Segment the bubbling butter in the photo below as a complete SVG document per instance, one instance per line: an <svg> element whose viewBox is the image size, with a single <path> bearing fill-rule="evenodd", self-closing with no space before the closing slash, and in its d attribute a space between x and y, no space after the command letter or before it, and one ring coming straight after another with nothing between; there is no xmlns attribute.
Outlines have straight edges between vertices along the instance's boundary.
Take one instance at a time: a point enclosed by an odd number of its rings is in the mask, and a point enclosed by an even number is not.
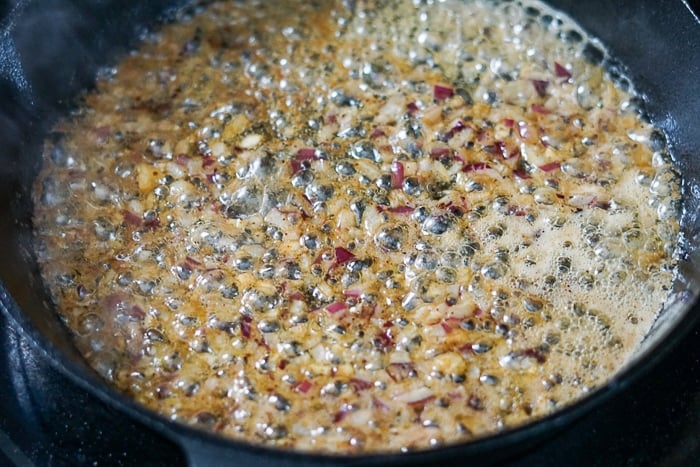
<svg viewBox="0 0 700 467"><path fill-rule="evenodd" d="M103 72L74 115L58 124L46 145L44 167L35 185L37 253L45 282L87 361L116 388L170 419L261 444L327 452L403 451L467 441L536 420L580 398L607 381L632 355L664 304L675 273L680 188L661 133L640 117L639 100L629 79L605 71L607 51L566 16L534 2L392 0L347 2L207 2L143 38L140 47Z"/></svg>

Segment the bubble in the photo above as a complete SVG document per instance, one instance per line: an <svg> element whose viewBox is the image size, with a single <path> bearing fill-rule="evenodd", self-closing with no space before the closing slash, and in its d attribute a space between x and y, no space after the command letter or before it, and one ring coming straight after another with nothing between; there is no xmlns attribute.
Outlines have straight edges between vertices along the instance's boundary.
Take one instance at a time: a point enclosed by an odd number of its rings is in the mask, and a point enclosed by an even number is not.
<svg viewBox="0 0 700 467"><path fill-rule="evenodd" d="M504 276L507 272L507 266L501 262L493 262L483 266L480 271L483 276L490 279L498 279Z"/></svg>
<svg viewBox="0 0 700 467"><path fill-rule="evenodd" d="M379 232L375 238L375 241L380 248L391 251L399 251L406 239L406 232L404 228L400 227L384 228Z"/></svg>
<svg viewBox="0 0 700 467"><path fill-rule="evenodd" d="M258 188L250 185L245 185L238 189L232 196L229 204L225 210L226 217L233 219L244 219L257 213L261 206L262 199Z"/></svg>
<svg viewBox="0 0 700 467"><path fill-rule="evenodd" d="M422 224L422 231L426 233L430 233L435 235L439 235L443 234L449 230L453 223L453 219L447 216L441 215L435 216L429 216Z"/></svg>
<svg viewBox="0 0 700 467"><path fill-rule="evenodd" d="M368 159L372 161L377 163L381 162L381 155L374 145L369 141L361 141L352 145L350 150L350 154L353 158L358 159Z"/></svg>
<svg viewBox="0 0 700 467"><path fill-rule="evenodd" d="M90 334L95 333L100 331L104 325L103 319L95 313L89 312L80 316L78 323L77 331L81 336L85 336Z"/></svg>

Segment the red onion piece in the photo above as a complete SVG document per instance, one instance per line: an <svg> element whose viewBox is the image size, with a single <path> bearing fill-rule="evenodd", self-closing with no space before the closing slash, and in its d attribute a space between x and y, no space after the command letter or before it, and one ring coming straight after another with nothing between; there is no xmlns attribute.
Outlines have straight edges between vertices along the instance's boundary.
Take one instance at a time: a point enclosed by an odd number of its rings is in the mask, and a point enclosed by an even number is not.
<svg viewBox="0 0 700 467"><path fill-rule="evenodd" d="M456 134L462 131L466 128L466 126L460 119L450 130L443 135L442 136L441 140L443 141L447 141L453 137Z"/></svg>
<svg viewBox="0 0 700 467"><path fill-rule="evenodd" d="M552 112L543 105L539 104L532 104L531 107L531 111L535 113L542 114L549 114Z"/></svg>
<svg viewBox="0 0 700 467"><path fill-rule="evenodd" d="M361 297L361 291L354 289L346 289L342 292L344 296L353 298L357 298Z"/></svg>
<svg viewBox="0 0 700 467"><path fill-rule="evenodd" d="M146 315L146 314L142 307L138 305L133 305L128 313L128 316L131 321L140 321L144 319Z"/></svg>
<svg viewBox="0 0 700 467"><path fill-rule="evenodd" d="M348 250L342 247L335 247L335 255L337 264L342 264L355 258L354 254Z"/></svg>
<svg viewBox="0 0 700 467"><path fill-rule="evenodd" d="M313 148L302 148L297 151L296 156L291 159L292 173L297 173L302 167L302 162L312 160L318 160L318 156L316 150Z"/></svg>
<svg viewBox="0 0 700 467"><path fill-rule="evenodd" d="M513 128L515 121L512 119L504 119L503 122L504 126L505 126L508 128Z"/></svg>
<svg viewBox="0 0 700 467"><path fill-rule="evenodd" d="M374 385L369 381L363 379L357 378L351 378L350 380L350 384L356 392L358 392L369 389Z"/></svg>
<svg viewBox="0 0 700 467"><path fill-rule="evenodd" d="M557 77L569 79L572 75L570 71L565 68L564 66L557 62L554 62L554 68L555 74Z"/></svg>
<svg viewBox="0 0 700 467"><path fill-rule="evenodd" d="M391 165L391 184L392 188L399 189L402 187L404 180L405 176L404 167L403 163L397 160L394 160Z"/></svg>
<svg viewBox="0 0 700 467"><path fill-rule="evenodd" d="M504 142L502 141L496 141L494 144L498 151L504 159L508 159L509 157L508 150Z"/></svg>
<svg viewBox="0 0 700 467"><path fill-rule="evenodd" d="M348 412L348 411L345 405L344 404L340 411L336 412L333 417L333 423L337 423L341 421L347 416Z"/></svg>
<svg viewBox="0 0 700 467"><path fill-rule="evenodd" d="M157 230L160 226L160 219L158 218L153 218L144 222L144 226L149 230L153 231Z"/></svg>
<svg viewBox="0 0 700 467"><path fill-rule="evenodd" d="M191 158L186 154L182 153L177 155L175 159L175 163L183 167L188 165Z"/></svg>
<svg viewBox="0 0 700 467"><path fill-rule="evenodd" d="M305 299L304 294L297 290L295 290L286 296L289 301L304 301Z"/></svg>
<svg viewBox="0 0 700 467"><path fill-rule="evenodd" d="M141 225L142 221L141 217L128 210L124 210L123 212L124 220L127 225L137 226Z"/></svg>
<svg viewBox="0 0 700 467"><path fill-rule="evenodd" d="M344 310L347 309L347 304L344 302L334 302L326 307L326 311L327 311L332 314L334 314Z"/></svg>
<svg viewBox="0 0 700 467"><path fill-rule="evenodd" d="M441 326L445 332L446 333L450 333L452 330L460 328L461 324L461 320L457 318L453 317L449 317L444 320L440 323Z"/></svg>
<svg viewBox="0 0 700 467"><path fill-rule="evenodd" d="M386 329L383 333L378 334L374 339L373 342L376 348L381 351L385 350L393 344L393 339L392 334L390 329Z"/></svg>
<svg viewBox="0 0 700 467"><path fill-rule="evenodd" d="M407 206L385 207L378 204L377 208L379 212L388 212L396 214L410 214L416 209L411 206Z"/></svg>
<svg viewBox="0 0 700 467"><path fill-rule="evenodd" d="M468 354L473 353L472 343L465 343L458 348L459 351L464 354Z"/></svg>
<svg viewBox="0 0 700 467"><path fill-rule="evenodd" d="M304 380L297 384L295 388L296 391L306 394L311 389L312 385L312 384L309 380L305 379Z"/></svg>
<svg viewBox="0 0 700 467"><path fill-rule="evenodd" d="M437 148L432 148L430 151L430 156L434 158L437 158L446 156L451 155L452 151L450 148L446 147L435 147Z"/></svg>
<svg viewBox="0 0 700 467"><path fill-rule="evenodd" d="M407 104L407 109L408 109L410 113L414 113L418 111L419 109L416 103L415 102L411 102Z"/></svg>
<svg viewBox="0 0 700 467"><path fill-rule="evenodd" d="M250 338L251 334L251 326L252 318L248 316L243 316L243 318L240 324L241 332L244 338Z"/></svg>
<svg viewBox="0 0 700 467"><path fill-rule="evenodd" d="M531 80L530 80L537 93L540 97L545 97L547 93L547 89L549 85L549 82L545 80L541 80L533 79Z"/></svg>
<svg viewBox="0 0 700 467"><path fill-rule="evenodd" d="M375 128L370 135L370 138L375 138L383 136L386 136L386 133L382 130L378 128Z"/></svg>
<svg viewBox="0 0 700 467"><path fill-rule="evenodd" d="M301 158L302 160L315 159L317 158L316 150L313 148L302 148L297 151L297 159Z"/></svg>
<svg viewBox="0 0 700 467"><path fill-rule="evenodd" d="M551 162L539 166L539 169L545 172L550 172L552 171L560 168L560 162Z"/></svg>
<svg viewBox="0 0 700 467"><path fill-rule="evenodd" d="M530 179L532 175L528 172L522 169L515 169L517 170L513 170L513 173L517 178L522 179Z"/></svg>
<svg viewBox="0 0 700 467"><path fill-rule="evenodd" d="M446 99L450 97L454 94L454 89L448 86L437 84L434 87L434 98L438 100L442 100Z"/></svg>

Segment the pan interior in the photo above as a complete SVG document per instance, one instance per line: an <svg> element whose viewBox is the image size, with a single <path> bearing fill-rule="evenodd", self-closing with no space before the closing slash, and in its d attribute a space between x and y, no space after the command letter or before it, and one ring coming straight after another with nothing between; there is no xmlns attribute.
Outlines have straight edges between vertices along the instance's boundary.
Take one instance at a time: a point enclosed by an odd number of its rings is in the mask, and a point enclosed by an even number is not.
<svg viewBox="0 0 700 467"><path fill-rule="evenodd" d="M67 354L69 370L99 384L76 351L65 329L55 318L38 277L32 254L29 189L39 166L40 142L54 121L71 107L75 95L90 83L98 68L105 64L104 60L124 52L138 31L134 24L148 24L156 11L168 10L167 2L150 2L148 7L135 4L122 11L123 2L104 2L87 10L57 2L47 2L65 21L52 29L56 52L48 52L30 31L43 26L56 15L45 16L36 8L41 2L20 3L10 21L6 22L2 38L3 78L0 95L10 104L2 115L3 139L10 149L3 153L2 179L10 189L2 192L3 215L18 221L2 226L2 239L9 247L2 263L2 280L10 295L3 297L3 308L17 319L51 355L63 365ZM624 70L648 97L647 111L654 123L665 130L669 144L684 179L682 273L663 313L630 365L637 365L659 349L687 316L698 295L700 254L696 248L700 238L700 221L698 203L700 196L700 140L693 116L697 115L700 105L690 77L699 75L693 51L681 44L699 44L697 23L674 2L621 2L622 7L598 1L595 8L588 2L585 7L575 2L551 2L558 5L609 46L613 57L607 66ZM90 39L94 31L93 18L107 17L116 19L115 23L100 24L101 39L94 42ZM56 76L56 72L66 74L57 76L66 86L58 87L45 76ZM56 57L68 57L68 64L58 63ZM671 30L685 40L671 40ZM663 53L648 54L650 47ZM81 47L73 48L76 38ZM681 72L668 73L673 68Z"/></svg>

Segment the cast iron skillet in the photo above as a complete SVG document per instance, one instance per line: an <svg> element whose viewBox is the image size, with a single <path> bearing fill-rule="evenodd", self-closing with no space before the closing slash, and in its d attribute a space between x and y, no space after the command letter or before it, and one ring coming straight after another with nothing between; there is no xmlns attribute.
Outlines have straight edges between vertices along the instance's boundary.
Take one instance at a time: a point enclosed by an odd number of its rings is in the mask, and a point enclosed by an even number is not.
<svg viewBox="0 0 700 467"><path fill-rule="evenodd" d="M686 2L679 0L562 0L549 2L568 13L609 47L612 57L603 63L614 75L625 71L648 98L645 112L665 133L683 179L683 274L677 284L668 307L645 342L637 358L604 387L594 392L590 397L536 423L470 443L409 454L391 454L348 457L299 453L268 449L223 439L170 421L142 408L112 389L89 368L73 346L69 334L51 309L34 261L31 244L31 217L30 186L40 164L41 144L52 124L69 110L78 92L90 86L99 67L113 62L132 45L139 32L168 16L182 1L77 0L18 0L16 4L0 3L0 12L5 18L0 25L0 249L0 308L59 370L92 393L150 428L176 441L183 448L191 465L236 464L261 466L351 464L371 465L432 463L453 457L474 464L492 463L528 447L560 429L625 387L653 364L684 334L700 311L697 301L700 289L700 121L700 93L696 83L700 74L700 23ZM601 58L592 49L591 60Z"/></svg>

